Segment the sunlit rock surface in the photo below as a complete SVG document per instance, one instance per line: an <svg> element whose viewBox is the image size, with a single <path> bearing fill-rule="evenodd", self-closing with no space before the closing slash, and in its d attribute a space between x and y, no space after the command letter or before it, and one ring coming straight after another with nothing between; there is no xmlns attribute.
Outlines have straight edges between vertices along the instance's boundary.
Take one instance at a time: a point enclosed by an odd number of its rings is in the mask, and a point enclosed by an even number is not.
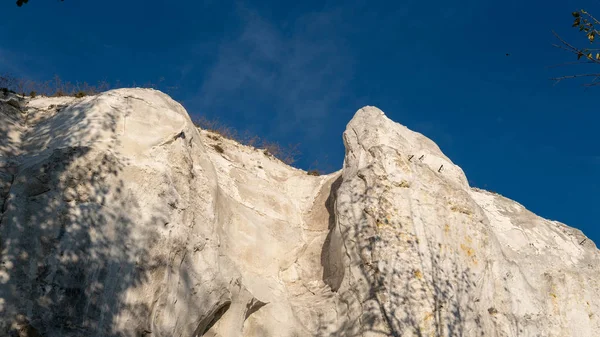
<svg viewBox="0 0 600 337"><path fill-rule="evenodd" d="M392 121L375 107L360 108L343 133L346 154L342 171L317 177L286 165L262 150L245 146L194 126L183 107L161 92L148 89L119 89L84 98L65 97L25 99L10 95L0 96L0 336L276 336L596 336L600 330L599 255L595 244L574 228L538 217L520 205L499 195L469 187L464 172L450 161L431 140Z"/></svg>

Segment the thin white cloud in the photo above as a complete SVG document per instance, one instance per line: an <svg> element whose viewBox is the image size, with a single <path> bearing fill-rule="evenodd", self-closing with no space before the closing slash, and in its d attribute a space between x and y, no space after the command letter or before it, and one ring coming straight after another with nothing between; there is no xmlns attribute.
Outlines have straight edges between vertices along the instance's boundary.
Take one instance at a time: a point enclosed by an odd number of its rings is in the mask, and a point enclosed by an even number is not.
<svg viewBox="0 0 600 337"><path fill-rule="evenodd" d="M215 64L208 70L198 96L203 111L231 111L237 114L254 114L257 107L269 107L267 113L272 113L273 118L270 133L277 134L284 134L296 129L306 132L303 136L316 139L325 131L323 122L330 114L341 98L345 88L352 77L351 57L343 42L340 30L342 9L307 14L289 23L283 28L268 21L254 10L239 6L238 11L243 28L239 34L233 38L221 42Z"/></svg>

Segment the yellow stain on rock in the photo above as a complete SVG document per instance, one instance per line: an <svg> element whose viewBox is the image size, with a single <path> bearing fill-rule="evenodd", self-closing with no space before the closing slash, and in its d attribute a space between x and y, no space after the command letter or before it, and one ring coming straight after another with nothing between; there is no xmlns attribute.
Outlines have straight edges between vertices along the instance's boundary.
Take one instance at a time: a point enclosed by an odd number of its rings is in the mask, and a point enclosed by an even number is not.
<svg viewBox="0 0 600 337"><path fill-rule="evenodd" d="M478 259L477 261L476 255L474 249L464 244L460 244L460 247L461 249L467 256L471 258L472 262L476 265L478 264Z"/></svg>
<svg viewBox="0 0 600 337"><path fill-rule="evenodd" d="M467 255L467 256L472 257L476 254L475 253L473 249L463 244L461 244L460 247Z"/></svg>
<svg viewBox="0 0 600 337"><path fill-rule="evenodd" d="M551 291L549 294L550 298L551 296L551 301L553 305L553 308L555 313L559 313L560 312L558 302L558 297L555 292L555 288L552 284Z"/></svg>
<svg viewBox="0 0 600 337"><path fill-rule="evenodd" d="M555 293L551 292L550 295L552 298L551 300L553 304L555 312L558 312L558 302L557 295Z"/></svg>

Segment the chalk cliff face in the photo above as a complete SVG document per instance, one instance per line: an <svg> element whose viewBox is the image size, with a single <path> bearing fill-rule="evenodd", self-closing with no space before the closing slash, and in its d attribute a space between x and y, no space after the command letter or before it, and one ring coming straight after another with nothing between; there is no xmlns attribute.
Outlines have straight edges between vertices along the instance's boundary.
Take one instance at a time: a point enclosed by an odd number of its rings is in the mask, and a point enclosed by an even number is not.
<svg viewBox="0 0 600 337"><path fill-rule="evenodd" d="M261 150L245 146L194 126L183 107L159 91L144 89L120 89L85 98L24 98L0 96L0 336L221 336L226 337L381 336L596 336L600 330L600 255L594 243L577 230L557 222L539 218L514 201L486 191L470 188L462 170L451 162L431 140L388 119L377 107L359 109L342 136L347 150L342 171L318 177L286 165Z"/></svg>

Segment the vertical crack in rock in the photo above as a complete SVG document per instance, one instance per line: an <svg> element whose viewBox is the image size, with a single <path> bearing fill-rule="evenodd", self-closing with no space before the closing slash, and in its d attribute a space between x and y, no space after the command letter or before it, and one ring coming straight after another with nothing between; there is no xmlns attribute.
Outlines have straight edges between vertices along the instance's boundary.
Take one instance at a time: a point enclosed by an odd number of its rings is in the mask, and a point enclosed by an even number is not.
<svg viewBox="0 0 600 337"><path fill-rule="evenodd" d="M203 319L201 323L199 324L198 329L193 336L204 336L219 320L229 309L231 305L231 301L227 301L221 304L217 307L207 317Z"/></svg>
<svg viewBox="0 0 600 337"><path fill-rule="evenodd" d="M336 223L335 205L337 192L343 180L341 175L332 183L329 195L326 201L326 208L329 216L328 219L328 233L321 252L321 264L323 268L323 274L322 278L325 284L329 286L333 292L336 292L339 288L343 280L345 271L342 253L342 244L340 235Z"/></svg>
<svg viewBox="0 0 600 337"><path fill-rule="evenodd" d="M268 304L263 302L255 298L251 298L253 299L246 305L246 311L244 317L244 321L248 319L248 317L257 311L264 306Z"/></svg>

